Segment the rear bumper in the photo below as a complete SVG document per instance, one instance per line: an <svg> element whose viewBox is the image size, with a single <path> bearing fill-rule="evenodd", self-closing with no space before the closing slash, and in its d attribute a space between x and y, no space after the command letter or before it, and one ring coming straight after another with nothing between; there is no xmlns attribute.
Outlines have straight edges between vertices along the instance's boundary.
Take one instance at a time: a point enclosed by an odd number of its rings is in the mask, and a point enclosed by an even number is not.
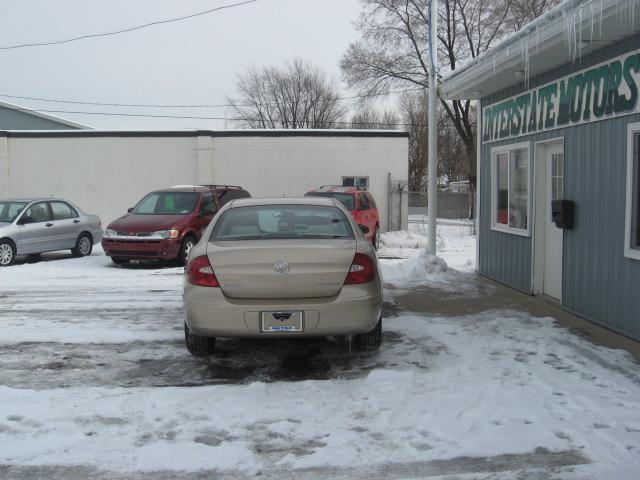
<svg viewBox="0 0 640 480"><path fill-rule="evenodd" d="M95 229L90 232L92 236L93 243L94 245L100 243L103 237L103 230L100 228L96 228L98 229Z"/></svg>
<svg viewBox="0 0 640 480"><path fill-rule="evenodd" d="M235 337L315 336L349 335L370 332L377 323L382 311L382 292L378 282L374 281L369 284L361 285L345 286L337 296L319 299L294 299L260 300L230 299L224 296L220 288L211 288L194 286L186 282L183 294L185 321L192 332L200 336ZM273 311L276 310L303 310L303 332L269 333L261 333L261 311Z"/></svg>
<svg viewBox="0 0 640 480"><path fill-rule="evenodd" d="M102 246L107 256L131 259L174 259L178 257L179 252L181 245L181 239L165 239L131 240L112 238L102 238Z"/></svg>

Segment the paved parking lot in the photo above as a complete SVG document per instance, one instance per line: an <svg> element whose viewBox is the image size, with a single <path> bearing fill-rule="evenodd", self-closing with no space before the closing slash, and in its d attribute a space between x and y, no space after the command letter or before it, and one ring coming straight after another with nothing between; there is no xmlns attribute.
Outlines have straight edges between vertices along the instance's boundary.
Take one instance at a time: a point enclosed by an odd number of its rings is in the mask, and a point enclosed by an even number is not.
<svg viewBox="0 0 640 480"><path fill-rule="evenodd" d="M513 299L506 300L500 287L476 278L459 248L442 249L453 269L431 264L415 250L393 251L391 256L411 258L382 260L387 281L383 348L376 354L353 355L344 340L274 341L220 340L217 354L205 359L190 357L183 346L180 290L182 269L151 266L114 267L98 250L89 258L74 259L52 253L36 263L23 263L0 271L0 318L2 329L0 360L0 478L252 478L294 478L631 479L640 470L640 378L635 360L627 352L599 346Z"/></svg>

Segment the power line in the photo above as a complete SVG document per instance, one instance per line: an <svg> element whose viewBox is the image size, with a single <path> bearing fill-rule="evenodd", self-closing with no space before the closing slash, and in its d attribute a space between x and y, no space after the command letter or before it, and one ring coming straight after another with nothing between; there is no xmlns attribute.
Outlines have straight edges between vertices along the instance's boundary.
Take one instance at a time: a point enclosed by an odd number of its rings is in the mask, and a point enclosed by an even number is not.
<svg viewBox="0 0 640 480"><path fill-rule="evenodd" d="M256 118L238 118L222 117L200 116L165 115L157 114L145 114L117 112L93 112L79 111L57 110L34 110L23 108L15 108L15 110L26 112L58 113L69 114L90 115L111 116L172 119L210 120L219 120L239 122L240 121L252 121L256 122L261 120ZM324 124L328 126L337 125L374 125L386 127L417 126L423 126L423 124L398 122L391 123L383 122L362 122L340 121L326 121L315 123ZM453 126L452 124L446 126Z"/></svg>
<svg viewBox="0 0 640 480"><path fill-rule="evenodd" d="M126 107L157 108L227 108L236 106L241 107L250 107L255 105L245 104L167 104L136 104L124 103L102 102L85 101L64 99L57 99L0 94L0 97L7 98L47 102L68 104L85 105L105 106ZM402 93L423 90L420 88L412 88L379 93L364 94L349 96L336 97L335 100L346 100L362 98L368 98L398 93ZM324 100L328 102L333 100Z"/></svg>
<svg viewBox="0 0 640 480"><path fill-rule="evenodd" d="M103 37L121 34L143 29L158 25L171 23L185 20L205 15L219 11L249 4L257 2L259 0L247 0L242 2L226 5L203 11L178 17L155 21L144 24L101 33L87 34L62 40L37 42L28 43L6 46L0 46L0 50L7 50L31 47L58 45L82 40L92 38Z"/></svg>

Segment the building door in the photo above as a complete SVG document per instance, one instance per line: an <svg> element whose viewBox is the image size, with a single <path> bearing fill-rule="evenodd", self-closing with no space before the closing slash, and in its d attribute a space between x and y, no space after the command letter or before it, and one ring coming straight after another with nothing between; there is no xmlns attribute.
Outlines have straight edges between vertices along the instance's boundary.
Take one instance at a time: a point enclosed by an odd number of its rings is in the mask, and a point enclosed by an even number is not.
<svg viewBox="0 0 640 480"><path fill-rule="evenodd" d="M562 274L563 252L563 230L556 227L552 221L551 200L564 199L564 148L562 143L547 145L546 152L546 200L545 205L544 264L544 293L557 299L562 300Z"/></svg>

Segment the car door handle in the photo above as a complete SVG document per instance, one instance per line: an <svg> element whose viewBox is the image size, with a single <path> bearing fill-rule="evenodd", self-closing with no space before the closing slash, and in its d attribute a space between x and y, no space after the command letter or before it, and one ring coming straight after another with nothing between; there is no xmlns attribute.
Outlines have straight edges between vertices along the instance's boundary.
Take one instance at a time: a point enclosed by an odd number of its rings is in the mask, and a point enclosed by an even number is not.
<svg viewBox="0 0 640 480"><path fill-rule="evenodd" d="M76 219L74 219L73 222L75 224L80 223L80 220Z"/></svg>
<svg viewBox="0 0 640 480"><path fill-rule="evenodd" d="M54 225L51 223L46 223L45 226L47 227L51 227Z"/></svg>

